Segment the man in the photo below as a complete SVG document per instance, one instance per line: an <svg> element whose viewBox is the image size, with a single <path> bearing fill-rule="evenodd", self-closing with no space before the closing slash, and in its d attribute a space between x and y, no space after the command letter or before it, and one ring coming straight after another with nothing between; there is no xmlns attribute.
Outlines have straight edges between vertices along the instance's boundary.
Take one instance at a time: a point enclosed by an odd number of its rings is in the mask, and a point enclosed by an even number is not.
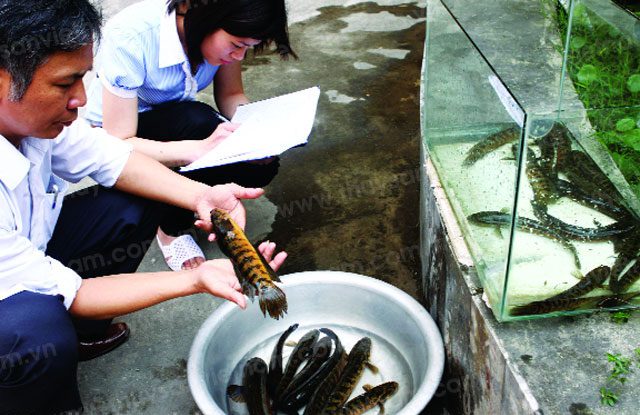
<svg viewBox="0 0 640 415"><path fill-rule="evenodd" d="M0 0L0 43L0 84L0 414L57 413L82 409L76 381L77 360L92 358L111 350L127 339L129 330L123 323L110 325L111 318L138 310L172 298L205 292L233 301L244 308L246 304L229 260L207 261L194 270L134 274L158 225L161 210L166 203L190 209L205 219L214 206L224 209L244 225L244 210L238 199L259 197L263 190L243 188L232 184L210 187L179 176L155 161L132 151L128 144L76 120L78 110L86 101L82 78L91 69L93 39L99 37L101 18L88 0ZM68 181L76 182L88 175L105 187L61 200ZM276 270L286 258L284 251L274 256L275 244L262 244L259 249ZM195 224L206 231L212 230L208 220L198 220Z"/></svg>

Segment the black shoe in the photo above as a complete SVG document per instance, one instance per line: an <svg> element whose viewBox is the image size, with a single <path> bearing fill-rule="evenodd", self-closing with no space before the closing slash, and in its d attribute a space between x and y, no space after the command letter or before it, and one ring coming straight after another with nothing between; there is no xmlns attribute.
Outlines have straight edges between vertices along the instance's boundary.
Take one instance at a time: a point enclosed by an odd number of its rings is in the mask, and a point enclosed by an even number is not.
<svg viewBox="0 0 640 415"><path fill-rule="evenodd" d="M93 359L103 355L115 349L127 341L130 334L130 330L124 322L117 323L111 324L103 337L89 340L79 340L78 351L79 349L79 361L85 361Z"/></svg>

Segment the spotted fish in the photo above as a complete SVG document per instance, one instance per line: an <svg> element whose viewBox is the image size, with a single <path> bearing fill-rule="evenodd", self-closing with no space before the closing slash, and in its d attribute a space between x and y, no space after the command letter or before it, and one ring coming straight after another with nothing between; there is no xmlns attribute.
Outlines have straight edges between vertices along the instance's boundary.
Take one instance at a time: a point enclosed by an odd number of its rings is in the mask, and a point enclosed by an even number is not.
<svg viewBox="0 0 640 415"><path fill-rule="evenodd" d="M517 126L513 126L498 132L490 135L483 140L477 143L467 152L467 156L463 162L463 166L470 166L491 152L506 144L516 140L519 136L521 130Z"/></svg>
<svg viewBox="0 0 640 415"><path fill-rule="evenodd" d="M377 406L381 408L380 413L384 413L384 407L381 405L394 394L398 388L398 383L394 381L390 381L374 387L367 385L365 387L366 392L349 401L341 408L334 413L336 415L359 415Z"/></svg>
<svg viewBox="0 0 640 415"><path fill-rule="evenodd" d="M340 376L340 378L333 392L330 396L322 413L326 415L333 413L342 407L350 396L361 376L366 366L370 356L372 343L371 338L364 337L355 344L349 353L346 365Z"/></svg>
<svg viewBox="0 0 640 415"><path fill-rule="evenodd" d="M271 318L280 319L287 311L287 304L286 295L273 281L280 282L280 280L273 270L256 249L248 240L242 230L225 211L216 208L211 211L211 218L215 235L222 251L235 265L244 293L252 299L258 296L260 308L264 315L269 314Z"/></svg>

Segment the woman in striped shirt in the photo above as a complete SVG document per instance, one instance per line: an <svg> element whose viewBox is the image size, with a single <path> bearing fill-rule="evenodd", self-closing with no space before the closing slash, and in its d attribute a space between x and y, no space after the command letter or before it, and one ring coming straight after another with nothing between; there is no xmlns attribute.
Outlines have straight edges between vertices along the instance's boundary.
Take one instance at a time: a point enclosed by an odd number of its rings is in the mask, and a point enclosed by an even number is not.
<svg viewBox="0 0 640 415"><path fill-rule="evenodd" d="M282 58L295 55L289 44L285 0L169 0L145 0L122 10L107 23L96 61L96 77L89 90L86 117L93 125L102 126L111 134L131 142L136 150L142 152L171 167L183 166L190 163L215 147L238 126L224 121L232 117L238 105L249 102L244 92L241 74L241 63L249 47L258 53L273 43ZM194 268L204 261L204 255L191 236L183 233L194 223L191 212L168 208L166 219L159 227L157 237L168 264L174 270ZM250 187L261 187L269 183L277 173L279 163L277 157L251 163L239 163L184 173L190 178L210 185L231 182ZM195 100L196 93L212 84L218 112L208 105Z"/></svg>

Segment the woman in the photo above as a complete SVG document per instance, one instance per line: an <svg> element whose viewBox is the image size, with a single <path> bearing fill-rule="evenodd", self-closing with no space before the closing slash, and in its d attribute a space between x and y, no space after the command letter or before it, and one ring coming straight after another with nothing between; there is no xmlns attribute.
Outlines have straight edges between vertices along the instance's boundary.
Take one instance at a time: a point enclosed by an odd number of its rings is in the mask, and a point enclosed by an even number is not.
<svg viewBox="0 0 640 415"><path fill-rule="evenodd" d="M146 0L126 8L108 22L97 60L97 75L89 90L86 117L93 125L102 126L111 134L131 142L136 150L152 157L171 168L188 164L214 148L238 126L224 121L232 117L238 105L249 102L244 93L241 74L241 63L249 47L258 53L273 43L281 57L296 56L289 45L285 0L172 0L167 3L163 0ZM171 208L157 231L157 239L169 267L174 270L195 268L204 261L204 255L191 236L183 233L194 223L191 212ZM279 163L277 157L250 163L239 163L185 173L190 178L210 185L231 182L250 187L261 187L269 183L277 173ZM215 101L220 113L208 105L194 100L196 93L213 83Z"/></svg>

